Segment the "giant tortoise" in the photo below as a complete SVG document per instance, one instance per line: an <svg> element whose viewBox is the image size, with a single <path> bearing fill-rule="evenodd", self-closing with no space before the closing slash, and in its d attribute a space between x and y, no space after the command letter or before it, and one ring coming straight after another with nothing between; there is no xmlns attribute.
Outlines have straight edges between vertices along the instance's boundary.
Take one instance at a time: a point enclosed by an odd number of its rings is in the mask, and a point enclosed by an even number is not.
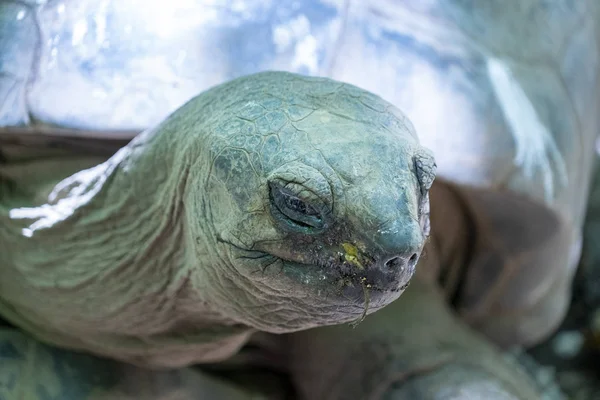
<svg viewBox="0 0 600 400"><path fill-rule="evenodd" d="M226 3L177 1L157 9L134 0L86 2L25 1L0 3L0 89L4 95L0 116L0 314L6 321L0 345L0 399L274 398L286 396L288 379L295 397L317 399L535 399L541 396L530 379L498 350L503 347L533 344L548 335L564 317L580 249L581 229L598 125L598 43L592 2L563 0L354 2L311 1L276 4L248 1Z"/></svg>

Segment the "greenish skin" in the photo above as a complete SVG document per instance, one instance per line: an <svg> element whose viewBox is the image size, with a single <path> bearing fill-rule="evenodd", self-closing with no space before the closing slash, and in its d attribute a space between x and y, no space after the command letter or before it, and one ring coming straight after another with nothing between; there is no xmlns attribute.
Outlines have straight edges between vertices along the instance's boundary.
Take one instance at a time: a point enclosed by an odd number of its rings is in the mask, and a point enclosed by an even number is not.
<svg viewBox="0 0 600 400"><path fill-rule="evenodd" d="M0 166L0 315L27 334L7 327L1 331L0 355L11 362L0 362L0 399L168 398L255 398L256 388L230 386L190 365L248 367L262 365L288 373L300 398L331 399L358 398L389 399L440 398L535 399L539 397L529 378L454 314L448 303L448 286L438 284L438 274L467 261L462 232L469 228L452 185L438 181L431 191L433 241L429 241L429 193L436 171L432 155L420 145L411 123L397 108L369 92L335 81L278 72L267 72L240 78L207 91L187 103L154 129L144 132L106 161L92 157L40 157ZM51 346L89 353L115 362L55 349ZM145 379L158 385L151 390L139 383ZM427 245L427 254L415 269L417 259ZM254 353L239 349L253 342ZM442 250L454 246L459 250L449 255Z"/></svg>

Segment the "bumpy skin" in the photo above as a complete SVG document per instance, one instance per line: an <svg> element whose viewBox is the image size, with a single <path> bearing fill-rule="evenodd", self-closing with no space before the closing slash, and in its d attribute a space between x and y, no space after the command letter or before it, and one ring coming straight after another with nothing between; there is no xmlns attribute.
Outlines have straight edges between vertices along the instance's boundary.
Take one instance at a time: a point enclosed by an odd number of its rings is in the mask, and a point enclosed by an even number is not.
<svg viewBox="0 0 600 400"><path fill-rule="evenodd" d="M452 390L490 397L490 390L499 392L497 398L537 398L527 379L502 362L501 355L452 316L433 280L440 263L459 262L464 256L447 258L432 250L407 298L368 318L353 332L348 327L305 329L359 320L396 300L408 285L429 232L429 192L436 166L429 152L420 146L410 123L396 108L364 90L329 80L272 72L245 77L217 87L193 99L156 128L142 134L107 161L69 176L64 158L62 177L57 176L50 157L2 167L0 270L1 314L43 342L106 356L147 367L175 367L221 361L233 355L255 331L290 334L273 341L266 353L279 357L279 367L288 370L300 394L308 398L349 398L356 377L361 378L360 391L368 398L404 398L421 392L426 400ZM434 191L441 214L462 215L455 196L443 185ZM489 383L474 384L471 372L482 368ZM44 376L36 372L17 375L21 384ZM392 386L401 376L421 377L409 385ZM74 171L93 160L72 159ZM335 374L337 391L327 386L329 374ZM456 234L467 228L463 219L457 219ZM476 342L479 349L477 359L468 352ZM438 383L433 391L428 376Z"/></svg>

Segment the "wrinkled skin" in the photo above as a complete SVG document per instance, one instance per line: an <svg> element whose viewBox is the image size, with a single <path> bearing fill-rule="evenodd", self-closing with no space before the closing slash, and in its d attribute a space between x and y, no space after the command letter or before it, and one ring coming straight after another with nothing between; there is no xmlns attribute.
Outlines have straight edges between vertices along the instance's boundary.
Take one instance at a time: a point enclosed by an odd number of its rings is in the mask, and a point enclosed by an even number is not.
<svg viewBox="0 0 600 400"><path fill-rule="evenodd" d="M215 363L232 357L246 341L271 333L286 333L264 349L274 366L288 371L301 396L319 398L349 398L359 390L368 398L433 398L448 390L486 397L534 399L536 394L526 377L502 360L501 354L456 319L445 304L444 292L434 281L440 266L465 261L464 253L448 258L433 247L422 262L405 299L395 301L406 288L429 233L429 190L434 179L435 164L429 152L419 145L411 124L396 108L370 93L338 82L283 73L265 73L239 79L215 88L195 98L154 129L142 134L103 164L91 159L72 159L75 172L87 162L92 168L58 178L49 159L30 162L25 170L38 173L23 175L23 169L2 168L0 264L1 313L11 322L44 342L118 359L144 367L183 367L196 363ZM439 225L432 228L460 249L468 228L453 192L440 183L433 193ZM352 330L340 323L358 321L389 304ZM473 369L481 370L482 381L472 378ZM327 379L347 372L349 378ZM452 225L443 215L455 216ZM430 376L438 385L426 384Z"/></svg>

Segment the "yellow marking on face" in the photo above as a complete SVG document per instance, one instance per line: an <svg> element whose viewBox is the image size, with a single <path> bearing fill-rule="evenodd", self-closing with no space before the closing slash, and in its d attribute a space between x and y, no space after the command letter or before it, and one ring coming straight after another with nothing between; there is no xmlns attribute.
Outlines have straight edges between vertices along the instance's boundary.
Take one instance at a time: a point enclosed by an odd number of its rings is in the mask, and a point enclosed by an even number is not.
<svg viewBox="0 0 600 400"><path fill-rule="evenodd" d="M358 248L354 245L349 243L342 243L342 246L345 252L344 257L346 261L354 265L363 271L364 267L357 256L359 256L359 252Z"/></svg>

